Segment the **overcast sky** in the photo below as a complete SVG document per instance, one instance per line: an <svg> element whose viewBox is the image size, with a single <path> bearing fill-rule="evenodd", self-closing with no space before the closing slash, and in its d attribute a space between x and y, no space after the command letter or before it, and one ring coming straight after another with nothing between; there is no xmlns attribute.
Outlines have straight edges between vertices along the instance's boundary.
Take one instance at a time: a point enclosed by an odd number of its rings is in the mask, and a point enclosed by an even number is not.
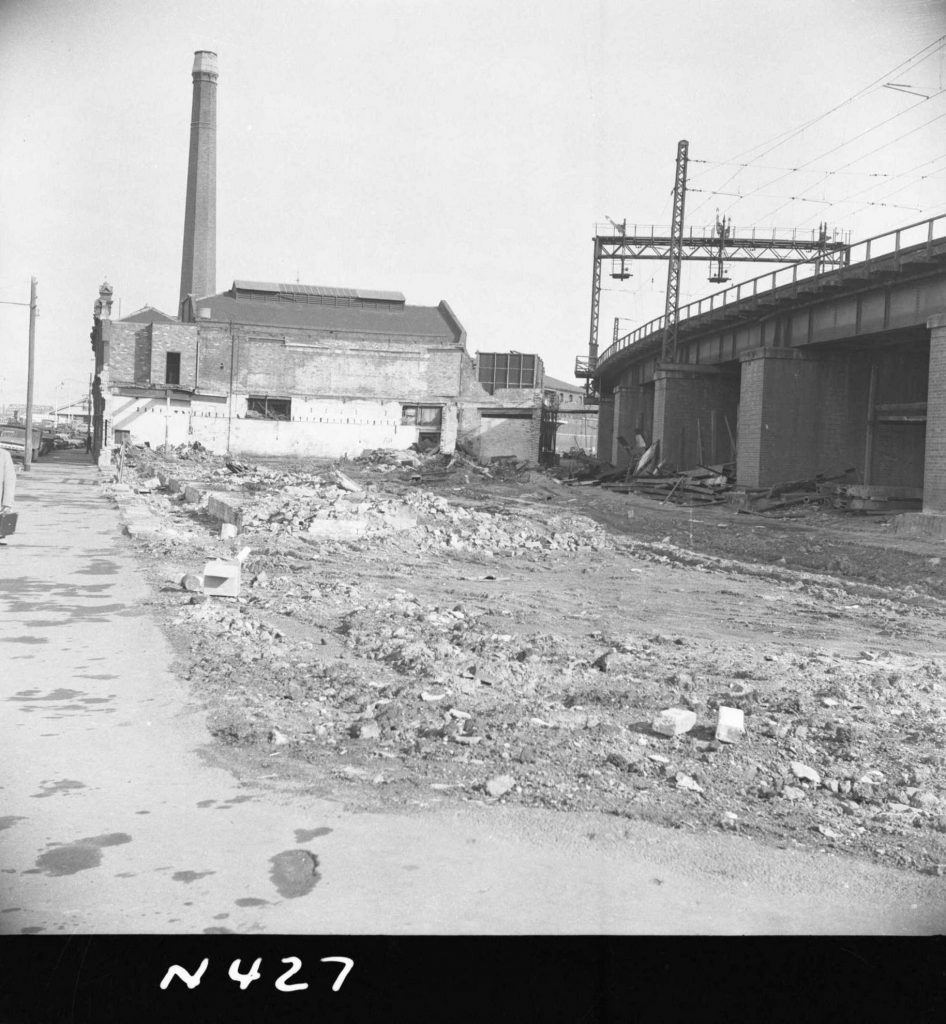
<svg viewBox="0 0 946 1024"><path fill-rule="evenodd" d="M179 283L194 50L218 52L217 289L239 278L402 291L411 305L447 300L468 331L468 350L537 352L553 376L571 380L575 356L587 353L593 225L606 219L669 226L677 140L691 144L686 224L712 224L717 207L739 227L814 229L822 219L859 239L945 211L946 200L946 0L272 0L71 0L0 0L0 300L27 302L31 274L39 278L36 399L41 403L84 393L92 364L88 333L99 284L108 277L124 315L148 303L175 314ZM637 261L629 282L604 278L601 324L604 345L617 315L631 327L663 311L666 264ZM0 308L0 402L25 400L28 310L3 304ZM711 291L704 263L685 266L683 300ZM741 272L745 278L772 268L763 264Z"/></svg>

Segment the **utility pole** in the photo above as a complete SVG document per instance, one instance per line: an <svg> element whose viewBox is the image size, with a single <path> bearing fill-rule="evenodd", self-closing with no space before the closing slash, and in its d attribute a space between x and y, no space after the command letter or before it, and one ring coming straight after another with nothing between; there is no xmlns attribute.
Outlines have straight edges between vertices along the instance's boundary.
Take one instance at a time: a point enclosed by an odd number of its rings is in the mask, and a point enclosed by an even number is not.
<svg viewBox="0 0 946 1024"><path fill-rule="evenodd" d="M24 456L24 471L29 472L31 468L32 456L32 419L33 405L35 330L37 299L36 291L37 281L36 277L31 277L29 328L27 393L25 420Z"/></svg>
<svg viewBox="0 0 946 1024"><path fill-rule="evenodd" d="M688 140L680 140L678 146L673 197L673 209L669 255L664 330L662 344L662 361L676 362L677 332L679 316L679 283L682 257L688 147Z"/></svg>

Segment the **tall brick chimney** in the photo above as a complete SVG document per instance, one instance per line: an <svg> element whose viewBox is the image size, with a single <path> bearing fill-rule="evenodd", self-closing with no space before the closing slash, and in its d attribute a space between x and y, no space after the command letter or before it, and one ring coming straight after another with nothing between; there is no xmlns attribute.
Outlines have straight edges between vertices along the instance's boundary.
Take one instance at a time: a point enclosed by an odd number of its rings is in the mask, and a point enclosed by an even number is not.
<svg viewBox="0 0 946 1024"><path fill-rule="evenodd" d="M193 95L180 291L180 304L189 294L198 298L215 293L216 288L215 242L216 182L216 122L217 54L210 51L196 51L193 69Z"/></svg>

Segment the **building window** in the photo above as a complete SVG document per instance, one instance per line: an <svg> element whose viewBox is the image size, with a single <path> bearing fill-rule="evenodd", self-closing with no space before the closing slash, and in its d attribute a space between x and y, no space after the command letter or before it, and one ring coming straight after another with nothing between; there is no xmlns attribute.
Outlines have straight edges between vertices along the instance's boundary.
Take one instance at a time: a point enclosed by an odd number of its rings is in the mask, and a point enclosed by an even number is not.
<svg viewBox="0 0 946 1024"><path fill-rule="evenodd" d="M418 430L418 445L422 448L439 448L441 443L442 425L442 406L403 405L402 410L402 424L408 426L416 426Z"/></svg>
<svg viewBox="0 0 946 1024"><path fill-rule="evenodd" d="M169 385L180 385L180 352L174 352L168 351L166 355L165 383Z"/></svg>
<svg viewBox="0 0 946 1024"><path fill-rule="evenodd" d="M477 380L489 394L493 394L496 389L521 388L527 389L537 387L537 357L533 355L525 355L518 353L479 353L477 361Z"/></svg>
<svg viewBox="0 0 946 1024"><path fill-rule="evenodd" d="M291 419L291 399L276 398L265 396L248 396L247 418L287 421Z"/></svg>

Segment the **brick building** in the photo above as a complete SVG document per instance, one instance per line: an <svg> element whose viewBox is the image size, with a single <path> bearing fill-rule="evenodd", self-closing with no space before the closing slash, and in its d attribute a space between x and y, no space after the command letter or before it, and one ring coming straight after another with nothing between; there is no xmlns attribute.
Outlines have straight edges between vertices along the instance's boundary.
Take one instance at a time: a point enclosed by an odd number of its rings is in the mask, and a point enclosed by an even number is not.
<svg viewBox="0 0 946 1024"><path fill-rule="evenodd" d="M542 369L530 389L490 391L479 384L462 325L444 300L432 307L408 305L402 293L236 280L228 290L216 293L216 140L217 54L197 50L192 70L193 94L178 316L147 306L117 321L111 320L112 288L103 283L94 313L93 447L98 455L124 439L155 446L197 441L213 451L279 456L339 457L356 455L366 449L424 447L450 452L459 444L484 461L495 455L512 455L531 462L538 461Z"/></svg>
<svg viewBox="0 0 946 1024"><path fill-rule="evenodd" d="M542 379L541 360L531 356L534 377L529 387L482 386L465 346L466 332L446 302L431 307L408 305L400 293L236 280L228 291L198 299L185 297L180 321L148 306L116 322L109 319L110 291L103 285L92 337L95 354L97 445L106 446L126 440L155 446L196 441L213 451L276 456L349 457L371 448L405 449L414 444L450 452L459 444L484 461L501 454L537 462Z"/></svg>

